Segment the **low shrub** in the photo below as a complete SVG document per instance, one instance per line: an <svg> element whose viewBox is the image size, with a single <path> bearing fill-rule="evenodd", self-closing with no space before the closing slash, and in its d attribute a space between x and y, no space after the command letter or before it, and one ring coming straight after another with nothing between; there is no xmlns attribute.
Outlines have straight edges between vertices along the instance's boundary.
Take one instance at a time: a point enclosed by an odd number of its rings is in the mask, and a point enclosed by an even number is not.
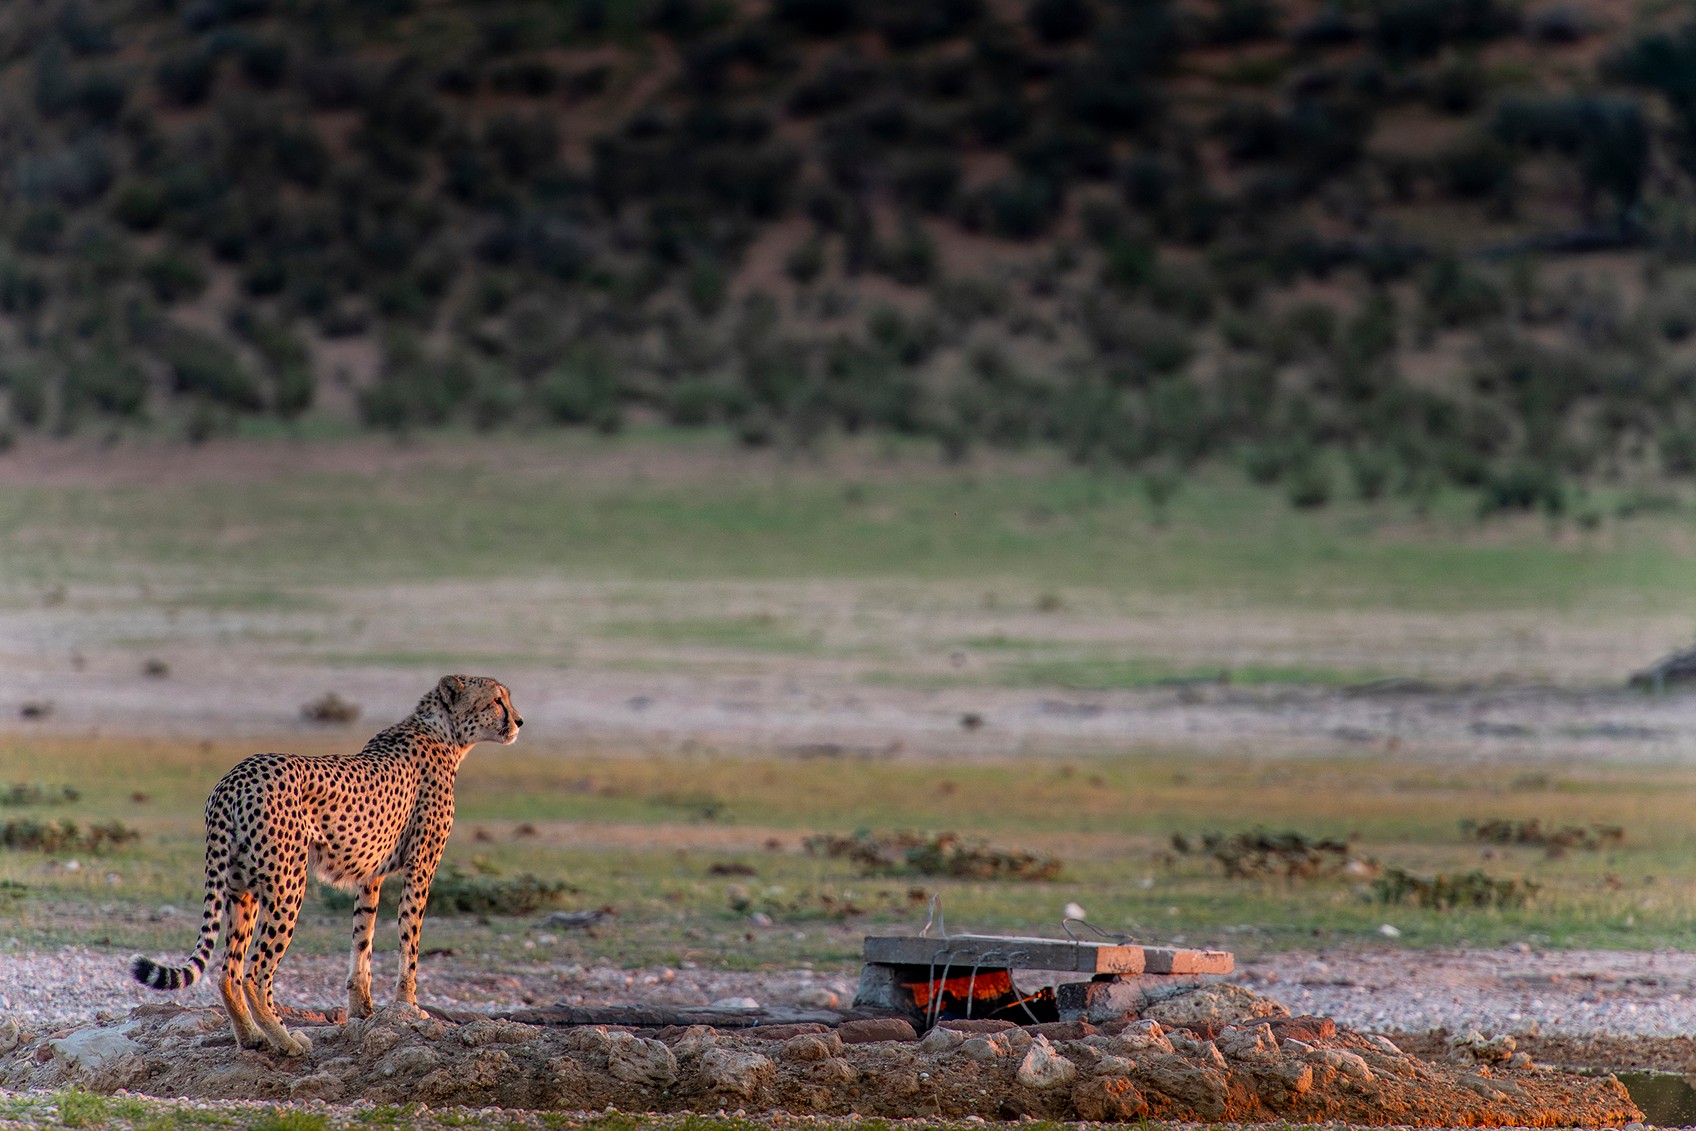
<svg viewBox="0 0 1696 1131"><path fill-rule="evenodd" d="M0 806L46 805L78 801L81 796L80 790L68 784L57 784L49 785L32 782L13 782L0 786Z"/></svg>
<svg viewBox="0 0 1696 1131"><path fill-rule="evenodd" d="M797 283L804 285L812 283L822 274L825 264L823 241L815 235L797 246L785 257L785 273Z"/></svg>
<svg viewBox="0 0 1696 1131"><path fill-rule="evenodd" d="M1492 877L1478 869L1453 876L1441 874L1430 877L1420 876L1398 868L1390 868L1371 883L1373 894L1379 902L1392 905L1409 904L1426 909L1449 910L1459 908L1482 909L1511 909L1521 907L1537 892L1539 885L1524 879L1503 880Z"/></svg>
<svg viewBox="0 0 1696 1131"><path fill-rule="evenodd" d="M1299 509L1315 509L1325 507L1331 500L1334 485L1331 470L1327 461L1317 456L1300 461L1288 470L1285 479L1286 495L1291 505Z"/></svg>
<svg viewBox="0 0 1696 1131"><path fill-rule="evenodd" d="M72 820L45 822L21 818L0 824L0 847L56 854L66 852L87 852L99 854L138 841L141 833L115 820L103 823L91 822L85 827Z"/></svg>
<svg viewBox="0 0 1696 1131"><path fill-rule="evenodd" d="M530 915L542 909L560 906L568 895L578 890L564 880L546 880L526 872L510 878L469 874L454 861L446 861L438 868L431 886L426 917L444 917L460 915L485 917ZM327 910L344 912L353 910L356 894L324 886L320 889L322 903ZM384 885L379 905L384 913L392 914L398 910L401 882L395 881Z"/></svg>
<svg viewBox="0 0 1696 1131"><path fill-rule="evenodd" d="M805 838L802 845L809 854L848 860L864 874L916 874L978 880L1052 881L1058 877L1064 864L1059 858L992 846L948 832L932 835L899 832L881 835L862 830L849 837L821 834Z"/></svg>
<svg viewBox="0 0 1696 1131"><path fill-rule="evenodd" d="M238 411L256 411L264 407L259 384L230 347L217 338L183 326L172 326L163 335L156 350L170 371L174 391Z"/></svg>
<svg viewBox="0 0 1696 1131"><path fill-rule="evenodd" d="M1396 460L1390 453L1377 449L1351 451L1348 460L1349 471L1358 497L1367 501L1375 501L1383 496L1390 484L1396 467Z"/></svg>
<svg viewBox="0 0 1696 1131"><path fill-rule="evenodd" d="M1354 859L1349 841L1330 837L1312 837L1293 830L1278 832L1257 829L1228 835L1217 832L1202 833L1197 841L1177 832L1169 839L1174 852L1185 855L1205 855L1218 862L1227 878L1256 879L1279 877L1286 879L1316 879L1340 874Z"/></svg>
<svg viewBox="0 0 1696 1131"><path fill-rule="evenodd" d="M615 378L606 368L588 361L574 361L557 367L543 377L537 389L538 400L548 417L557 423L579 425L599 425L617 413L617 391Z"/></svg>
<svg viewBox="0 0 1696 1131"><path fill-rule="evenodd" d="M1503 468L1488 470L1481 485L1480 511L1483 515L1503 511L1521 511L1540 510L1552 516L1564 513L1567 503L1566 491L1558 472L1544 464L1518 462Z"/></svg>
<svg viewBox="0 0 1696 1131"><path fill-rule="evenodd" d="M149 285L156 299L163 305L169 306L182 301L199 297L205 290L208 284L206 273L194 259L180 252L165 252L147 260L141 265L140 274Z"/></svg>
<svg viewBox="0 0 1696 1131"><path fill-rule="evenodd" d="M102 350L90 358L67 367L63 388L63 396L67 414L75 414L86 404L104 413L116 416L131 417L140 415L145 405L150 383L145 372L136 362L113 351Z"/></svg>
<svg viewBox="0 0 1696 1131"><path fill-rule="evenodd" d="M1464 819L1459 823L1462 833L1477 841L1491 844L1539 847L1556 853L1571 849L1598 851L1605 847L1619 847L1624 843L1625 831L1620 825L1592 824L1588 826L1545 824L1537 818L1525 819L1492 818L1484 820Z"/></svg>
<svg viewBox="0 0 1696 1131"><path fill-rule="evenodd" d="M198 48L191 48L167 56L158 64L154 75L155 85L166 99L177 106L194 107L204 104L211 94L217 76L217 58L209 52Z"/></svg>

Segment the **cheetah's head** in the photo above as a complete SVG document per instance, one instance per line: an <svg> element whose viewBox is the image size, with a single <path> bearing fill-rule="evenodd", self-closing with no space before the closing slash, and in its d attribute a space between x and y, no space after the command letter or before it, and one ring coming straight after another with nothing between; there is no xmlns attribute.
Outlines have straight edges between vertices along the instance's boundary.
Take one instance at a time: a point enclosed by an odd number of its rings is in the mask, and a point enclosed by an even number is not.
<svg viewBox="0 0 1696 1131"><path fill-rule="evenodd" d="M431 696L426 697L426 703L433 699L445 713L461 739L468 745L483 741L494 741L505 745L515 741L524 721L512 707L508 688L492 678L474 676L448 675L441 679Z"/></svg>

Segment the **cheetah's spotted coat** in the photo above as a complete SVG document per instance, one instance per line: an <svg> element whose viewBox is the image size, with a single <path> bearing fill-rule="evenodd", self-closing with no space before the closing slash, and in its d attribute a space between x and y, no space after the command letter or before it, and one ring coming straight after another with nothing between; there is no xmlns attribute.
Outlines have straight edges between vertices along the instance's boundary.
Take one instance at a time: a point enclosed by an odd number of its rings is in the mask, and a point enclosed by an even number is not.
<svg viewBox="0 0 1696 1131"><path fill-rule="evenodd" d="M155 989L172 990L194 984L204 973L221 926L226 943L220 990L239 1044L301 1055L311 1046L305 1035L287 1030L277 1018L272 995L273 976L294 932L309 869L325 882L358 890L348 989L349 1018L372 1014L370 951L380 887L386 875L405 875L399 915L401 954L395 1001L416 1008L416 978L420 925L430 887L453 822L455 775L464 755L479 741L513 742L523 721L512 709L508 689L492 678L445 676L408 718L373 737L359 754L315 757L272 753L248 756L216 784L206 806L206 885L203 918L197 946L184 966L170 968L138 954L130 962L134 978Z"/></svg>

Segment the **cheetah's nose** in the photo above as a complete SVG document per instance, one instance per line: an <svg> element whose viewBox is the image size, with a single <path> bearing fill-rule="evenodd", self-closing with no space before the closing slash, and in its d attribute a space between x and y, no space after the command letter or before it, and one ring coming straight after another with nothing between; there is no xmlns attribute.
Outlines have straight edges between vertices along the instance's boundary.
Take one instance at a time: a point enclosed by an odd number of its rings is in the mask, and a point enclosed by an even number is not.
<svg viewBox="0 0 1696 1131"><path fill-rule="evenodd" d="M514 722L515 728L521 728L524 724L523 718L518 716L514 716Z"/></svg>

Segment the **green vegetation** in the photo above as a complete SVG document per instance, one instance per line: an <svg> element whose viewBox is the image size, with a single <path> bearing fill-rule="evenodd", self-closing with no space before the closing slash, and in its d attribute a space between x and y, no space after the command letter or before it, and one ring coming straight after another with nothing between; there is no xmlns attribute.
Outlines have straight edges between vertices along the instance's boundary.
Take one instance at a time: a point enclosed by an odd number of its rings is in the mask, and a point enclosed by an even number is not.
<svg viewBox="0 0 1696 1131"><path fill-rule="evenodd" d="M930 893L941 892L953 927L1052 932L1066 902L1079 901L1103 928L1254 952L1327 940L1372 940L1386 920L1402 931L1402 945L1505 944L1655 948L1687 938L1687 907L1696 894L1686 802L1696 778L1677 768L1487 764L1456 770L1422 769L1378 756L1269 759L1137 751L951 764L845 758L828 763L785 757L638 756L519 747L479 750L461 777L459 823L447 857L463 875L532 875L567 884L566 909L612 908L616 915L591 935L557 931L540 942L536 916L432 917L428 944L518 962L614 961L618 963L856 961L860 933L920 922ZM151 912L161 903L199 907L200 805L209 784L245 748L155 741L11 739L0 748L0 765L51 761L83 786L82 817L134 821L149 834L83 869L43 868L39 857L0 853L0 878L28 878L30 888L9 911L12 935L30 947L65 942L170 953L189 944L190 913L160 922ZM869 875L850 855L806 851L805 841L824 834L852 845L854 828L969 829L995 847L994 860L1038 861L1047 883L1010 883L977 866ZM1398 905L1348 868L1227 876L1209 854L1171 852L1173 830L1245 832L1262 827L1298 829L1304 843L1341 843L1395 879ZM1593 850L1550 854L1545 844L1480 843L1455 815L1565 826L1617 825L1623 834ZM345 946L345 916L309 899L297 948L335 955ZM1421 902L1416 890L1435 876L1460 877L1465 898ZM102 904L101 938L68 929L69 908ZM150 800L131 798L133 764L149 765ZM1472 902L1488 882L1512 897ZM750 931L747 915L757 909L776 924ZM932 832L915 843L957 846Z"/></svg>
<svg viewBox="0 0 1696 1131"><path fill-rule="evenodd" d="M1564 4L1523 10L1509 0L1448 0L1307 7L1277 3L1051 0L1000 8L975 0L925 7L797 2L746 10L715 2L306 5L260 0L171 8L112 0L52 0L0 12L0 111L27 139L0 154L0 433L146 430L199 440L272 426L309 432L333 417L383 431L555 426L609 433L647 422L724 428L746 445L808 450L838 432L924 437L952 461L984 448L1048 447L1089 468L1134 469L1158 521L1199 465L1242 464L1299 510L1463 489L1480 511L1584 515L1583 487L1689 478L1693 452L1696 112L1689 90L1696 26L1677 5Z"/></svg>
<svg viewBox="0 0 1696 1131"><path fill-rule="evenodd" d="M864 464L850 453L834 464L749 463L709 469L727 442L717 435L674 444L641 437L514 442L486 454L464 454L457 438L436 447L437 459L393 470L191 482L159 487L12 486L0 492L0 577L18 596L65 586L160 586L158 603L172 607L310 613L337 607L326 587L509 577L744 583L798 579L978 586L969 599L1034 609L1080 600L1191 597L1226 607L1337 609L1635 611L1686 603L1696 590L1687 552L1688 503L1679 495L1600 490L1582 495L1587 516L1480 526L1472 500L1455 490L1429 496L1419 505L1341 500L1317 513L1270 506L1264 492L1227 469L1198 475L1153 526L1136 483L1127 477L1044 462L948 469L898 455ZM704 618L697 609L605 616L596 633L635 640L799 653L830 645L830 631L767 608ZM1064 676L1082 685L1118 686L1231 671L1240 682L1278 681L1282 673L1329 684L1372 675L1303 664L1216 663L1199 667L1093 651L1084 655L1007 655L1011 683ZM584 474L628 455L651 464L658 482ZM838 477L865 472L881 481L844 488ZM1083 667L1032 672L1023 665L1053 662ZM1020 652L1007 641L987 646L1000 654ZM435 662L415 642L416 662Z"/></svg>

